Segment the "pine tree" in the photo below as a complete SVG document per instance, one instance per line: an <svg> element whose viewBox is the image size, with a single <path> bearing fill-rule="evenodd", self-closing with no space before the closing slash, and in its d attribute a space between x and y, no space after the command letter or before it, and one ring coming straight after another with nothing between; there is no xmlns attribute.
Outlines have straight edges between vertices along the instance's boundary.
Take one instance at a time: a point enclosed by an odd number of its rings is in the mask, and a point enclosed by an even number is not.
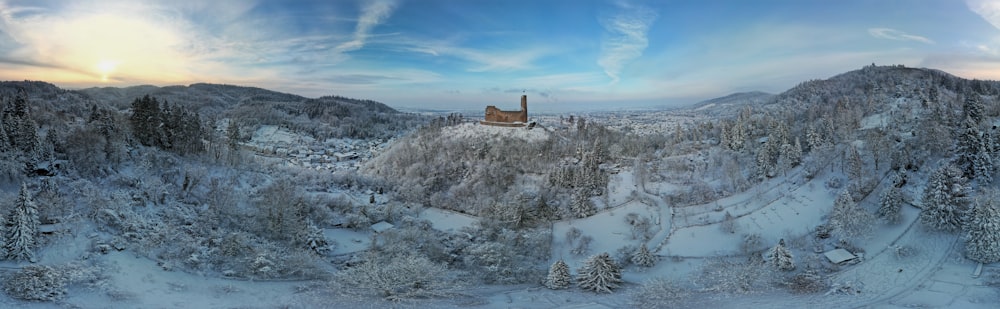
<svg viewBox="0 0 1000 309"><path fill-rule="evenodd" d="M966 199L967 181L962 175L962 171L951 165L941 167L931 175L924 190L922 198L922 210L920 214L921 222L935 229L947 231L956 231L962 226L963 218L968 210L968 203Z"/></svg>
<svg viewBox="0 0 1000 309"><path fill-rule="evenodd" d="M551 265L544 283L545 286L550 289L563 289L569 287L571 279L568 265L563 260L559 260Z"/></svg>
<svg viewBox="0 0 1000 309"><path fill-rule="evenodd" d="M980 176L978 171L984 171L985 174L989 174L985 165L990 165L988 169L992 169L992 161L987 150L988 148L987 142L983 140L983 137L977 125L972 118L966 118L964 129L958 139L956 147L958 165L960 166L966 177L973 178Z"/></svg>
<svg viewBox="0 0 1000 309"><path fill-rule="evenodd" d="M5 248L8 259L15 260L33 260L36 243L36 235L38 231L39 218L36 206L31 199L31 195L27 188L26 184L22 184L21 190L9 217L6 227L6 239Z"/></svg>
<svg viewBox="0 0 1000 309"><path fill-rule="evenodd" d="M581 189L577 189L573 195L573 200L571 206L571 210L574 215L578 218L585 218L593 215L597 213L596 207L590 199L590 197Z"/></svg>
<svg viewBox="0 0 1000 309"><path fill-rule="evenodd" d="M318 254L322 255L330 251L330 245L323 234L322 230L316 226L310 223L307 227L304 237L305 247L310 250Z"/></svg>
<svg viewBox="0 0 1000 309"><path fill-rule="evenodd" d="M852 198L849 190L844 190L836 199L830 215L830 225L839 236L849 238L861 237L867 235L871 230L874 219L870 214L859 206Z"/></svg>
<svg viewBox="0 0 1000 309"><path fill-rule="evenodd" d="M863 180L864 172L864 165L860 153L856 147L851 147L848 151L847 163L848 169L848 175L853 182L859 182Z"/></svg>
<svg viewBox="0 0 1000 309"><path fill-rule="evenodd" d="M980 124L984 120L985 114L985 106L981 101L978 94L974 93L966 93L966 99L963 105L963 111L966 117L967 117L974 121L975 124Z"/></svg>
<svg viewBox="0 0 1000 309"><path fill-rule="evenodd" d="M793 256L789 250L785 247L785 243L783 239L781 239L778 244L768 251L767 255L768 259L772 266L779 270L786 271L790 271L795 269L795 265Z"/></svg>
<svg viewBox="0 0 1000 309"><path fill-rule="evenodd" d="M578 284L582 289L599 293L611 293L613 289L617 288L618 284L622 282L621 277L621 269L612 259L608 253L605 252L600 254L592 256L585 261L583 266L578 271Z"/></svg>
<svg viewBox="0 0 1000 309"><path fill-rule="evenodd" d="M877 213L879 217L886 221L886 222L894 224L899 222L901 218L900 209L903 201L902 194L898 187L892 186L883 192L880 198L880 206Z"/></svg>
<svg viewBox="0 0 1000 309"><path fill-rule="evenodd" d="M990 194L984 194L981 198L977 198L973 207L968 221L965 227L966 255L970 259L984 263L992 263L1000 261L1000 205L997 204L997 194L994 192Z"/></svg>
<svg viewBox="0 0 1000 309"><path fill-rule="evenodd" d="M634 264L645 267L653 267L657 261L644 243L639 249L635 251L631 258L631 262Z"/></svg>

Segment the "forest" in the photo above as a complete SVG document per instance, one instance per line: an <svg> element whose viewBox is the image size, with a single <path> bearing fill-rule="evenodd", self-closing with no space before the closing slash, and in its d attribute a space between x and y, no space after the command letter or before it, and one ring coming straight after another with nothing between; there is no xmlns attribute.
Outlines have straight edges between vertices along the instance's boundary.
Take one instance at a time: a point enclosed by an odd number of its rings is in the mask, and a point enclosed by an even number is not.
<svg viewBox="0 0 1000 309"><path fill-rule="evenodd" d="M349 304L460 306L498 305L493 290L551 299L610 299L605 304L652 308L720 305L745 297L810 296L800 304L829 301L844 306L871 304L865 293L886 293L890 286L844 279L845 275L892 255L891 265L909 265L934 259L951 238L963 260L988 265L980 285L995 289L1000 273L988 266L1000 260L1000 192L995 181L1000 160L1000 82L963 79L934 69L871 65L826 79L807 81L774 96L733 96L725 112L684 110L696 120L663 132L642 132L638 126L602 124L603 114L533 115L533 129L486 127L469 120L481 115L422 115L399 112L379 102L331 96L312 99L257 88L207 84L64 90L43 82L0 82L0 200L3 288L10 301L73 303L83 294L98 292L107 304L128 304L141 296L117 282L107 261L121 252L152 261L163 271L236 281L293 282L306 299L297 306ZM346 141L371 142L353 164L322 171L289 164L292 154L263 153L248 145L273 142L258 133L272 126L319 147ZM832 263L822 255L839 248L861 257L860 264ZM944 240L925 246L905 241L916 234Z"/></svg>

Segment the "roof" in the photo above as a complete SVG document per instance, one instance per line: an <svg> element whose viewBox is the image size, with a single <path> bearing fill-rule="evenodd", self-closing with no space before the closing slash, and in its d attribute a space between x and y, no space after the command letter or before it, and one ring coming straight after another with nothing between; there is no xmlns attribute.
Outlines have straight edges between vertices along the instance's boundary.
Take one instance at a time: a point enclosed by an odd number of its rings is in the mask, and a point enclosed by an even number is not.
<svg viewBox="0 0 1000 309"><path fill-rule="evenodd" d="M837 249L825 252L824 255L833 263L838 264L843 262L852 260L856 258L856 256L850 252L846 250L841 248L842 249Z"/></svg>

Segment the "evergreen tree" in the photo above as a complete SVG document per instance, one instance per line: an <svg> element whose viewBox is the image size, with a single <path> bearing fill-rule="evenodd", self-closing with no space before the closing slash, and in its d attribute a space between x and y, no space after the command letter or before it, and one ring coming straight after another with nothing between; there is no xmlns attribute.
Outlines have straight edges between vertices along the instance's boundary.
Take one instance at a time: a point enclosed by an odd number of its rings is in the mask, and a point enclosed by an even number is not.
<svg viewBox="0 0 1000 309"><path fill-rule="evenodd" d="M778 244L768 251L767 255L768 259L772 266L779 270L786 271L790 271L795 269L795 265L793 256L789 250L785 247L785 243L783 239L781 239Z"/></svg>
<svg viewBox="0 0 1000 309"><path fill-rule="evenodd" d="M226 132L228 140L228 146L231 151L235 151L239 149L239 143L241 136L239 126L235 120L236 119L230 119L227 128L227 132Z"/></svg>
<svg viewBox="0 0 1000 309"><path fill-rule="evenodd" d="M836 199L830 215L830 225L839 236L847 238L853 238L865 236L871 231L873 220L872 215L860 207L852 198L849 190L844 190Z"/></svg>
<svg viewBox="0 0 1000 309"><path fill-rule="evenodd" d="M644 243L639 249L635 251L631 258L631 262L634 264L645 267L653 267L657 261Z"/></svg>
<svg viewBox="0 0 1000 309"><path fill-rule="evenodd" d="M590 197L581 189L577 189L573 195L573 200L571 206L571 210L574 215L578 218L585 218L593 215L597 213L596 207L590 199Z"/></svg>
<svg viewBox="0 0 1000 309"><path fill-rule="evenodd" d="M968 203L966 199L967 181L962 175L962 171L951 165L941 167L931 175L924 190L922 198L922 210L920 214L921 222L935 229L947 231L956 231L962 226L963 218L968 210Z"/></svg>
<svg viewBox="0 0 1000 309"><path fill-rule="evenodd" d="M605 252L600 254L592 256L585 261L583 266L578 271L578 284L582 289L599 293L611 293L613 289L617 288L618 284L622 282L621 277L621 269L612 259L608 253Z"/></svg>
<svg viewBox="0 0 1000 309"><path fill-rule="evenodd" d="M864 174L864 165L859 150L855 147L851 147L848 151L847 164L848 168L847 172L852 181L862 181Z"/></svg>
<svg viewBox="0 0 1000 309"><path fill-rule="evenodd" d="M323 234L322 230L313 224L310 223L307 227L305 231L306 235L300 238L304 239L305 248L318 254L323 255L331 250L330 245Z"/></svg>
<svg viewBox="0 0 1000 309"><path fill-rule="evenodd" d="M563 289L569 287L571 279L568 265L563 260L559 260L551 265L544 283L545 286L550 289Z"/></svg>
<svg viewBox="0 0 1000 309"><path fill-rule="evenodd" d="M11 212L6 227L6 240L5 247L8 259L15 260L33 260L36 243L36 235L38 231L39 219L37 208L31 199L31 195L24 183L22 186L19 195Z"/></svg>
<svg viewBox="0 0 1000 309"><path fill-rule="evenodd" d="M1000 206L997 201L997 194L994 192L976 199L967 223L965 226L966 256L970 259L984 263L994 263L1000 261Z"/></svg>
<svg viewBox="0 0 1000 309"><path fill-rule="evenodd" d="M985 115L985 107L978 94L974 93L966 93L966 99L963 105L963 111L966 117L974 121L977 125L983 122Z"/></svg>
<svg viewBox="0 0 1000 309"><path fill-rule="evenodd" d="M899 222L901 218L900 210L903 201L902 194L898 187L892 186L885 190L880 197L880 206L877 212L878 216L887 222L894 224Z"/></svg>
<svg viewBox="0 0 1000 309"><path fill-rule="evenodd" d="M129 119L134 135L139 142L147 146L159 146L159 131L161 121L159 103L156 99L147 95L140 99L138 98L132 102L132 113Z"/></svg>

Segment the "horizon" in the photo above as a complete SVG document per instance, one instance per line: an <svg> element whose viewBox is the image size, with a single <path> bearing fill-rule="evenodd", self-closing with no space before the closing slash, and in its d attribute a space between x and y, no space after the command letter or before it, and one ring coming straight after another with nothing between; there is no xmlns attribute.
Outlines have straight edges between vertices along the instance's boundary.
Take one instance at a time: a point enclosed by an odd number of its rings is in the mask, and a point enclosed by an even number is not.
<svg viewBox="0 0 1000 309"><path fill-rule="evenodd" d="M983 0L954 1L930 0L914 5L858 1L809 3L777 0L751 4L722 2L558 1L539 3L363 0L330 3L323 1L222 1L204 4L198 1L99 1L83 3L66 0L0 2L0 78L8 80L43 80L68 89L154 85L159 87L205 83L251 86L309 97L333 95L378 101L399 109L474 110L486 105L517 106L517 95L526 94L536 110L614 110L655 107L679 107L739 92L761 91L776 94L811 79L823 79L873 63L938 69L968 79L1000 80L1000 2Z"/></svg>

